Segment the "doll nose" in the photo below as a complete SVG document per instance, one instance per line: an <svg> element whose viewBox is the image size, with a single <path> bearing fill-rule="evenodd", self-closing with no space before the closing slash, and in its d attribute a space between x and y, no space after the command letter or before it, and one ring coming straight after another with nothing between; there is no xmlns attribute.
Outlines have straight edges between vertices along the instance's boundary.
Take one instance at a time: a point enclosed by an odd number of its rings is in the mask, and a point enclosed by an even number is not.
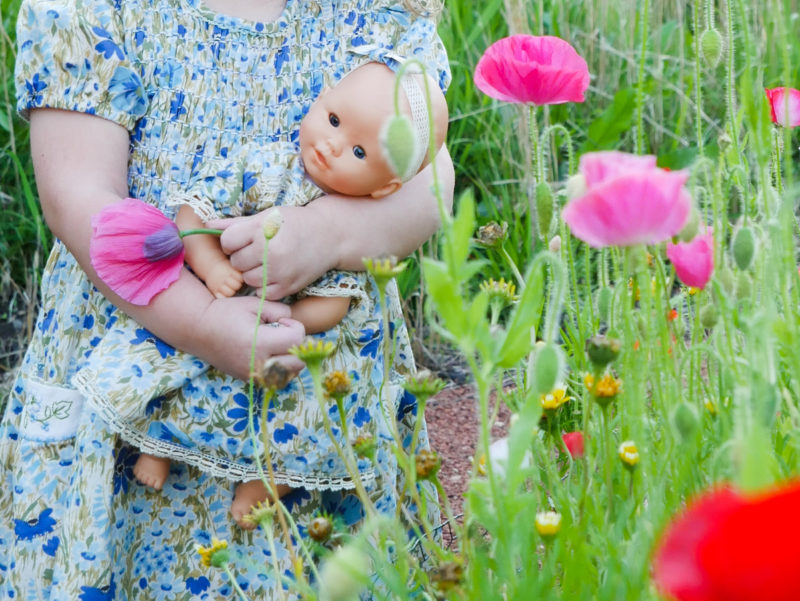
<svg viewBox="0 0 800 601"><path fill-rule="evenodd" d="M332 136L327 139L327 144L329 152L332 156L336 156L338 157L341 153L342 145L340 140L336 136Z"/></svg>

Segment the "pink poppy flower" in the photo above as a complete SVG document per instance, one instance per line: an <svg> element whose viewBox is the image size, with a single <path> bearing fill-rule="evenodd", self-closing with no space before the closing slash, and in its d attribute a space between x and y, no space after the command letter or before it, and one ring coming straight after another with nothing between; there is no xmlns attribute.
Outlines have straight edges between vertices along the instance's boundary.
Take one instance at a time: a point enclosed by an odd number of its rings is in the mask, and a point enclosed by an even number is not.
<svg viewBox="0 0 800 601"><path fill-rule="evenodd" d="M800 581L796 574L799 555L797 545L800 534L800 484L794 482L754 496L742 494L729 488L716 489L703 494L689 505L685 511L674 519L663 534L654 553L653 576L656 586L666 598L682 601L795 601L800 598Z"/></svg>
<svg viewBox="0 0 800 601"><path fill-rule="evenodd" d="M132 198L128 198L106 207L91 219L93 232L90 244L90 256L92 265L101 279L120 297L134 305L146 305L156 295L178 279L183 265L184 247L177 226L154 206Z"/></svg>
<svg viewBox="0 0 800 601"><path fill-rule="evenodd" d="M703 289L710 279L714 269L714 259L713 236L710 229L704 233L698 235L689 242L681 242L677 244L668 243L666 250L667 256L674 266L678 278L684 285L695 288Z"/></svg>
<svg viewBox="0 0 800 601"><path fill-rule="evenodd" d="M800 90L790 88L779 87L771 89L764 89L769 102L772 122L780 125L784 127L795 127L800 125ZM788 96L788 108L787 105L787 94Z"/></svg>
<svg viewBox="0 0 800 601"><path fill-rule="evenodd" d="M512 35L495 42L486 50L477 65L474 76L475 85L488 96L507 102L538 105L559 104L567 102L583 102L590 78L586 62L569 43L559 38L550 36Z"/></svg>
<svg viewBox="0 0 800 601"><path fill-rule="evenodd" d="M687 171L666 171L656 167L655 157L632 155L616 151L586 153L580 158L579 171L585 182L585 189L564 208L562 216L574 235L594 247L654 244L668 239L680 232L689 217L692 201L684 186L689 176Z"/></svg>
<svg viewBox="0 0 800 601"><path fill-rule="evenodd" d="M584 439L583 432L578 431L561 434L565 446L573 459L578 459L584 456Z"/></svg>

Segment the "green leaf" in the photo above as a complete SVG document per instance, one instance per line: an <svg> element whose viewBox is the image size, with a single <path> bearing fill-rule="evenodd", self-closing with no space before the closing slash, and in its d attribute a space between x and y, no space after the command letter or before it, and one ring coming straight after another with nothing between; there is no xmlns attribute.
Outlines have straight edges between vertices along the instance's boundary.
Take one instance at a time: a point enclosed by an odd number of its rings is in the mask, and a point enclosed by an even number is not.
<svg viewBox="0 0 800 601"><path fill-rule="evenodd" d="M452 223L444 227L444 234L443 257L452 275L457 278L461 278L462 267L469 255L476 225L474 196L471 189L467 189L459 198L457 214Z"/></svg>
<svg viewBox="0 0 800 601"><path fill-rule="evenodd" d="M525 277L525 288L509 320L505 339L500 347L497 364L504 368L511 368L532 349L531 330L537 328L542 315L544 300L544 270L531 264Z"/></svg>
<svg viewBox="0 0 800 601"><path fill-rule="evenodd" d="M635 111L635 90L629 87L623 89L616 93L610 105L588 126L587 139L581 147L578 154L582 154L589 151L617 148L623 135L631 128Z"/></svg>
<svg viewBox="0 0 800 601"><path fill-rule="evenodd" d="M435 305L437 311L442 318L447 329L454 337L459 338L466 333L466 325L464 304L459 289L458 283L454 281L444 263L427 258L423 258L423 273L428 292Z"/></svg>

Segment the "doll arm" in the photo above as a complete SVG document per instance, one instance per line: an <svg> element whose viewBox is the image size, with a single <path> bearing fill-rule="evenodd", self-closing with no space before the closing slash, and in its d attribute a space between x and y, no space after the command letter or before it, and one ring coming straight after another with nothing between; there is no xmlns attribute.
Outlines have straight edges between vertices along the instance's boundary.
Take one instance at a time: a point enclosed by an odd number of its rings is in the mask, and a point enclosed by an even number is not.
<svg viewBox="0 0 800 601"><path fill-rule="evenodd" d="M429 165L396 192L380 200L346 197L334 194L321 197L302 207L280 207L283 222L277 236L270 241L268 260L268 278L267 297L273 299L282 298L297 291L331 268L363 270L362 258L389 253L401 257L407 256L426 241L440 225L439 205L432 191L434 169ZM206 226L226 229L221 238L222 249L231 255L231 264L244 274L245 283L260 286L264 238L262 232L263 214L209 222ZM449 212L452 205L454 181L453 164L447 149L443 145L435 160L445 211Z"/></svg>
<svg viewBox="0 0 800 601"><path fill-rule="evenodd" d="M99 279L91 265L89 250L91 231L91 217L105 206L128 196L127 169L129 154L129 133L125 128L109 120L77 112L48 109L35 109L30 112L31 151L43 212L50 228L71 252L94 285L112 302L168 344L204 359L219 369L236 377L245 378L249 375L250 351L259 300L255 297L216 299L196 277L184 268L178 281L157 296L146 306L131 305L118 297ZM300 342L303 336L303 326L295 321L281 319L281 327L258 326L256 337L256 354L260 359L278 355L290 369L299 369L300 363L286 352L289 347ZM273 322L289 315L275 303L271 303L267 312Z"/></svg>
<svg viewBox="0 0 800 601"><path fill-rule="evenodd" d="M182 239L185 250L185 261L192 269L195 274L203 280L208 288L216 298L229 297L234 295L241 287L243 283L242 274L232 266L227 255L223 252L217 237L211 234L190 235ZM189 205L182 205L178 210L175 221L180 230L186 230L203 228L204 224L201 219Z"/></svg>
<svg viewBox="0 0 800 601"><path fill-rule="evenodd" d="M304 325L307 334L313 334L327 331L339 323L347 314L351 301L351 297L329 297L307 296L290 305L291 317Z"/></svg>

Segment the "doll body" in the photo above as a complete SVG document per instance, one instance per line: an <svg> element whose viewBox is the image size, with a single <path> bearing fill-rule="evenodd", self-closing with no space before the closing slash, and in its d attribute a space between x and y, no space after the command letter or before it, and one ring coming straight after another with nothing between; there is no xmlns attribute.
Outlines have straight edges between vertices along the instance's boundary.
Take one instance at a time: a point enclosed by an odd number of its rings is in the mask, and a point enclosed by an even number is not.
<svg viewBox="0 0 800 601"><path fill-rule="evenodd" d="M394 113L395 73L383 64L369 63L354 70L333 87L325 89L312 105L300 125L300 157L307 178L324 193L355 197L371 197L378 200L398 190L404 181L392 171L381 149L380 139L381 129ZM185 238L186 262L216 296L225 297L234 295L243 283L242 274L231 265L227 256L222 251L217 236L198 235ZM307 334L325 332L337 325L348 312L352 298L347 296L328 297L309 295L290 303L291 317L304 325ZM257 502L265 500L270 494L259 479L238 484L231 511L237 523L244 528L254 527L242 519ZM134 466L134 475L144 484L160 490L169 472L170 460L142 453ZM434 127L434 142L437 149L444 143L447 125L447 106L439 87L431 81L427 87L432 94L431 105ZM189 206L184 205L178 210L176 222L180 230L205 227L202 220ZM412 112L408 99L400 92L400 108L408 115ZM280 497L292 490L288 485L278 485L276 493ZM420 89L425 89L422 75L412 75ZM427 151L417 170L421 170L428 162Z"/></svg>

